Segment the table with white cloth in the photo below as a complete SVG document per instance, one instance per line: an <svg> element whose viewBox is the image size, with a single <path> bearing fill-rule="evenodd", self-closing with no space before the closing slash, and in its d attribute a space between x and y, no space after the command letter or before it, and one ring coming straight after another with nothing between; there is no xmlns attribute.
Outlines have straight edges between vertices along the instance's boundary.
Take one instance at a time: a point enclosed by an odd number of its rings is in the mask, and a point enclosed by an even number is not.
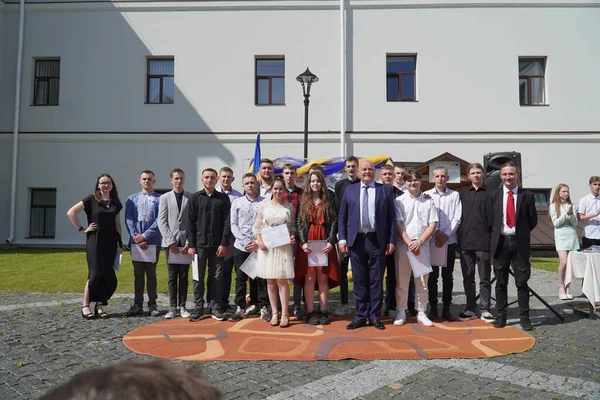
<svg viewBox="0 0 600 400"><path fill-rule="evenodd" d="M595 311L595 304L600 302L600 253L591 253L571 251L568 256L566 268L565 281L565 286L569 285L574 278L583 278L582 291L590 303L590 317Z"/></svg>

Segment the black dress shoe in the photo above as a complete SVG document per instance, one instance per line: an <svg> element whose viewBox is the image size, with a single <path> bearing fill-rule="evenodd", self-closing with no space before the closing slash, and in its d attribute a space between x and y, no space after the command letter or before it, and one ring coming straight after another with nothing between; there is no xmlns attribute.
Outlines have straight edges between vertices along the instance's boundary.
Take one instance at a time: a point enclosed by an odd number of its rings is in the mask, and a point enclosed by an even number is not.
<svg viewBox="0 0 600 400"><path fill-rule="evenodd" d="M521 317L520 321L520 325L521 325L523 331L532 331L533 329L530 319L527 317Z"/></svg>
<svg viewBox="0 0 600 400"><path fill-rule="evenodd" d="M366 327L366 321L361 319L356 319L354 320L346 326L346 329L351 330L363 327Z"/></svg>
<svg viewBox="0 0 600 400"><path fill-rule="evenodd" d="M499 315L494 322L493 326L495 327L493 328L502 328L506 326L506 316L504 315Z"/></svg>
<svg viewBox="0 0 600 400"><path fill-rule="evenodd" d="M385 325L379 320L375 320L372 324L375 328L379 330L383 330L385 329Z"/></svg>
<svg viewBox="0 0 600 400"><path fill-rule="evenodd" d="M450 322L457 321L457 319L453 314L450 309L444 309L442 313L442 316L445 320Z"/></svg>

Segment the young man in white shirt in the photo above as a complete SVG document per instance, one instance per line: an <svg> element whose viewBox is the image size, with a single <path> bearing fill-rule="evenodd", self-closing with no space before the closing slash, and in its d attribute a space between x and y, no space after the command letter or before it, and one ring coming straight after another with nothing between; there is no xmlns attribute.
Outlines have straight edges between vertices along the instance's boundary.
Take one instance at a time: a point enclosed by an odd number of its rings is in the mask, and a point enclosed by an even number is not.
<svg viewBox="0 0 600 400"><path fill-rule="evenodd" d="M430 245L439 248L447 247L447 253L445 265L432 265L432 271L429 275L428 285L430 310L429 318L434 321L438 316L438 301L437 297L438 287L438 277L442 266L442 279L443 289L442 300L443 304L442 317L448 321L456 321L456 317L452 314L451 309L453 285L453 275L457 245L456 232L459 226L462 214L462 208L459 193L447 187L448 173L446 167L435 167L433 173L434 187L424 193L433 200L438 214L438 224Z"/></svg>
<svg viewBox="0 0 600 400"><path fill-rule="evenodd" d="M273 181L274 167L273 160L266 158L260 160L259 172L260 180L259 178L260 190L260 195L266 199L271 197L271 188Z"/></svg>
<svg viewBox="0 0 600 400"><path fill-rule="evenodd" d="M590 194L587 195L580 200L578 206L578 219L583 222L584 228L582 240L582 249L585 249L593 245L600 245L600 176L592 176L589 180Z"/></svg>
<svg viewBox="0 0 600 400"><path fill-rule="evenodd" d="M411 168L406 173L407 192L395 199L398 236L396 252L396 278L397 314L393 325L400 326L406 323L406 311L408 299L408 286L411 275L412 269L409 259L408 252L418 257L423 251L429 257L429 240L434 234L436 230L438 219L437 211L432 200L426 197L421 191L421 173ZM426 326L433 326L432 322L425 313L427 304L428 280L428 273L414 278L416 297L417 321Z"/></svg>

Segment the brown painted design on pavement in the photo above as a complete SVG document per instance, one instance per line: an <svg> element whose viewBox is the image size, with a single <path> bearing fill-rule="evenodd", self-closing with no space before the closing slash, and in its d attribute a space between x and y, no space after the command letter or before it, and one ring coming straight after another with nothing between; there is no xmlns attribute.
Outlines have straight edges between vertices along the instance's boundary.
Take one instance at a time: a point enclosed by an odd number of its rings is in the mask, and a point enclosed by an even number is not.
<svg viewBox="0 0 600 400"><path fill-rule="evenodd" d="M392 325L390 320L384 321L386 328L382 332L370 326L351 331L345 329L349 321L339 319L326 326L314 326L294 320L288 328L273 327L259 318L248 318L238 322L226 322L207 319L196 322L178 318L137 328L124 336L123 343L132 351L161 358L194 361L218 360L223 361L266 360L335 360L351 358L364 360L387 359L470 358L491 357L526 351L535 344L535 339L525 332L513 327L498 329L480 320L436 323L434 327L425 327L418 324L411 317L406 325L399 327Z"/></svg>

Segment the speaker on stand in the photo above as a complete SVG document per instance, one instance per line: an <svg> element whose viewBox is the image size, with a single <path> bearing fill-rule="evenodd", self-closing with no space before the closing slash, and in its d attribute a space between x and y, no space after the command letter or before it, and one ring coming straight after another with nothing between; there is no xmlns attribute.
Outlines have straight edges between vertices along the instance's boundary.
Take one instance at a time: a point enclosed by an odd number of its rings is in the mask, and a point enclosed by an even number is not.
<svg viewBox="0 0 600 400"><path fill-rule="evenodd" d="M514 152L503 152L489 153L483 156L483 162L485 177L484 182L487 188L490 189L501 187L502 181L500 175L500 169L502 165L508 162L512 162L517 165L519 173L518 181L520 186L522 186L522 176L521 157L521 153L512 151Z"/></svg>

